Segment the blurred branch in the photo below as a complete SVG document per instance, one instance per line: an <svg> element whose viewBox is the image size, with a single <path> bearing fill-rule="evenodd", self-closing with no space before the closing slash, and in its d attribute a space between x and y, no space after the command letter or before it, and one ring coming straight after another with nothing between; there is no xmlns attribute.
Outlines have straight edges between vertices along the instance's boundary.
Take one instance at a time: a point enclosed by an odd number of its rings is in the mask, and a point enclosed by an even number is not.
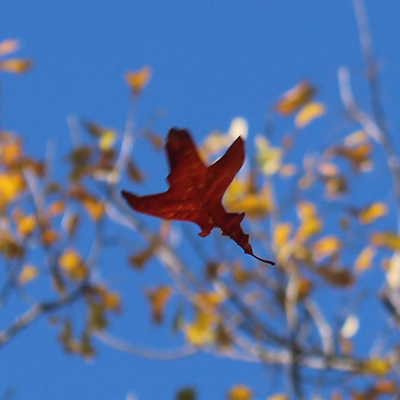
<svg viewBox="0 0 400 400"><path fill-rule="evenodd" d="M149 359L164 361L168 361L172 360L179 359L191 356L197 353L199 349L193 346L189 345L185 345L178 348L172 349L153 349L137 346L122 340L114 337L108 333L101 332L94 335L96 338L105 344L117 350L137 356Z"/></svg>
<svg viewBox="0 0 400 400"><path fill-rule="evenodd" d="M16 318L14 322L7 328L0 332L0 348L7 343L23 330L29 326L45 314L55 311L68 305L80 299L90 288L89 284L84 283L68 295L59 300L44 302L40 302L34 305L23 314Z"/></svg>

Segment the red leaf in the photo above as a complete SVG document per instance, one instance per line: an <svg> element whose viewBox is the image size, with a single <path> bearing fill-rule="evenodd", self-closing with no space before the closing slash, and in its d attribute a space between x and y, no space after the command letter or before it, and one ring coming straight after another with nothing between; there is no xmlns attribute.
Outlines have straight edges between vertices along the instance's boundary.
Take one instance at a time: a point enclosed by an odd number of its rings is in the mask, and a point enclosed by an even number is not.
<svg viewBox="0 0 400 400"><path fill-rule="evenodd" d="M180 130L173 128L169 131L166 147L171 172L167 177L170 187L166 192L147 196L139 196L122 190L122 195L134 210L164 219L173 220L190 221L198 224L202 230L199 235L206 238L214 227L219 227L224 235L228 236L232 239L248 254L264 262L274 265L272 261L262 259L254 255L252 248L248 241L249 235L242 231L240 224L244 217L245 213L227 213L221 203L224 193L243 164L244 160L244 142L239 136L222 157L209 167L205 166L199 156L195 146L187 130Z"/></svg>

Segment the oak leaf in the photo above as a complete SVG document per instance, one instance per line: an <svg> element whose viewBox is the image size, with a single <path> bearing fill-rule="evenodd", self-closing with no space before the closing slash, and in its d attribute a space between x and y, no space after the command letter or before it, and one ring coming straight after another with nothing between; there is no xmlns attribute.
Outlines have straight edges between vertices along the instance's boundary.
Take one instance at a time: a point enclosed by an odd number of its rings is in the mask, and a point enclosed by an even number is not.
<svg viewBox="0 0 400 400"><path fill-rule="evenodd" d="M222 157L213 164L207 167L202 161L188 131L172 128L169 132L166 144L166 149L171 171L167 178L170 187L166 192L152 195L140 196L122 190L122 195L134 210L168 220L190 221L198 224L201 228L200 237L207 237L213 228L219 227L223 235L228 236L232 239L248 254L261 261L274 265L273 261L261 259L255 255L249 242L249 235L243 232L240 224L244 218L245 213L227 213L221 203L223 195L244 162L244 143L241 137L237 138Z"/></svg>

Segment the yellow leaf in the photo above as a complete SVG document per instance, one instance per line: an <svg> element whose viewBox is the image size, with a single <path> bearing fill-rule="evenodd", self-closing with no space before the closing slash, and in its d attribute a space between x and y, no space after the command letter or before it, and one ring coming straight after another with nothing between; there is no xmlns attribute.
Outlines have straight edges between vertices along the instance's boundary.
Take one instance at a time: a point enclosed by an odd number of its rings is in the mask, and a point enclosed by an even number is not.
<svg viewBox="0 0 400 400"><path fill-rule="evenodd" d="M392 232L388 231L384 232L382 232L376 233L371 236L371 243L376 246L379 247L385 247L391 250L393 250L400 251L400 237L396 234Z"/></svg>
<svg viewBox="0 0 400 400"><path fill-rule="evenodd" d="M128 85L131 89L133 93L133 94L137 95L141 93L144 88L148 83L151 77L151 70L148 66L144 66L140 71L137 71L129 72L125 74L125 78Z"/></svg>
<svg viewBox="0 0 400 400"><path fill-rule="evenodd" d="M234 385L229 391L227 396L228 400L249 400L253 399L253 394L252 390L248 387L244 385Z"/></svg>
<svg viewBox="0 0 400 400"><path fill-rule="evenodd" d="M312 102L303 106L296 116L295 121L295 126L298 128L302 128L309 124L315 119L325 114L325 107L323 104L316 102Z"/></svg>
<svg viewBox="0 0 400 400"><path fill-rule="evenodd" d="M322 260L323 258L331 256L339 251L342 245L342 244L338 238L332 235L331 236L327 236L315 242L313 246L313 250L315 258L318 261Z"/></svg>
<svg viewBox="0 0 400 400"><path fill-rule="evenodd" d="M37 223L36 221L36 217L33 215L30 215L26 216L22 216L17 222L17 231L20 237L27 237L31 235L36 227Z"/></svg>
<svg viewBox="0 0 400 400"><path fill-rule="evenodd" d="M229 212L245 212L249 218L261 218L270 212L273 208L271 192L271 188L266 185L260 190L258 191L254 188L250 177L247 180L235 179L226 191L223 201L224 205Z"/></svg>
<svg viewBox="0 0 400 400"><path fill-rule="evenodd" d="M202 308L204 308L208 311L211 311L215 309L226 299L226 295L222 291L220 292L202 292L198 293L195 297L195 304L196 304Z"/></svg>
<svg viewBox="0 0 400 400"><path fill-rule="evenodd" d="M201 310L197 310L196 318L194 322L190 324L186 324L184 330L187 341L194 346L203 346L210 343L214 341L215 337L215 332L214 328L215 324L215 317L213 314L205 312Z"/></svg>
<svg viewBox="0 0 400 400"><path fill-rule="evenodd" d="M20 46L18 40L8 39L4 39L0 44L0 55L2 56L7 55L14 52L18 50Z"/></svg>
<svg viewBox="0 0 400 400"><path fill-rule="evenodd" d="M104 304L105 308L111 311L118 312L121 308L121 304L120 297L118 293L112 292L106 292L103 297Z"/></svg>
<svg viewBox="0 0 400 400"><path fill-rule="evenodd" d="M284 245L289 241L289 239L292 229L292 225L289 223L278 223L275 227L274 232L274 236L273 240L274 244L274 248L278 249Z"/></svg>
<svg viewBox="0 0 400 400"><path fill-rule="evenodd" d="M371 264L376 252L374 248L371 246L366 246L362 251L356 259L354 267L357 272L361 272L366 270L370 268Z"/></svg>
<svg viewBox="0 0 400 400"><path fill-rule="evenodd" d="M172 294L172 290L170 286L162 285L154 289L146 290L147 297L149 301L152 314L152 321L155 323L161 323L164 317L164 313L166 305Z"/></svg>
<svg viewBox="0 0 400 400"><path fill-rule="evenodd" d="M278 102L275 107L276 111L280 114L284 116L289 115L293 113L302 106L310 102L316 91L315 87L314 87L307 81L302 81L291 89L285 93L283 95Z"/></svg>
<svg viewBox="0 0 400 400"><path fill-rule="evenodd" d="M36 267L30 264L25 264L22 269L18 277L18 282L20 285L24 285L36 278L38 275L38 271Z"/></svg>
<svg viewBox="0 0 400 400"><path fill-rule="evenodd" d="M0 209L4 209L13 201L24 191L25 187L25 181L21 174L14 172L8 173L0 173Z"/></svg>
<svg viewBox="0 0 400 400"><path fill-rule="evenodd" d="M21 74L27 72L32 66L32 61L27 59L7 59L9 60L4 60L0 61L0 70L4 70L3 71L17 74Z"/></svg>
<svg viewBox="0 0 400 400"><path fill-rule="evenodd" d="M300 201L297 205L297 211L301 224L298 229L296 235L296 241L304 242L316 234L319 233L322 227L322 223L320 219L317 214L316 208L311 202L305 201Z"/></svg>
<svg viewBox="0 0 400 400"><path fill-rule="evenodd" d="M386 216L388 212L387 206L384 203L380 202L376 202L361 210L359 214L359 219L362 224L369 224L373 223L376 219Z"/></svg>
<svg viewBox="0 0 400 400"><path fill-rule="evenodd" d="M116 132L110 129L109 130L105 130L100 137L99 146L102 151L106 151L112 149L117 137Z"/></svg>
<svg viewBox="0 0 400 400"><path fill-rule="evenodd" d="M374 357L365 362L364 369L365 373L377 376L381 376L385 375L389 373L391 369L391 366L389 360L382 358L376 358Z"/></svg>
<svg viewBox="0 0 400 400"><path fill-rule="evenodd" d="M66 272L69 277L75 280L82 280L87 276L88 272L81 257L77 251L73 249L66 249L58 259L58 263L62 270Z"/></svg>
<svg viewBox="0 0 400 400"><path fill-rule="evenodd" d="M257 154L256 156L257 164L261 169L264 174L270 176L276 174L279 170L281 166L282 162L282 150L271 146L266 138L262 136L257 136L255 142L257 149Z"/></svg>
<svg viewBox="0 0 400 400"><path fill-rule="evenodd" d="M84 207L93 221L99 221L104 216L105 208L104 203L100 201L93 197L87 196L89 197L84 198L82 202Z"/></svg>

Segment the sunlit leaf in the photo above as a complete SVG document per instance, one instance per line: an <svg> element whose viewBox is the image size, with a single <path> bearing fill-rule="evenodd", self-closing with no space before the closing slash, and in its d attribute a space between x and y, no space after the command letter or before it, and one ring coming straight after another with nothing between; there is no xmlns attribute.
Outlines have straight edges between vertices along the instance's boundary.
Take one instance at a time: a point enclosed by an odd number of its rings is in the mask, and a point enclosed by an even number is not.
<svg viewBox="0 0 400 400"><path fill-rule="evenodd" d="M18 209L14 211L13 216L16 224L17 232L19 236L24 238L28 237L32 234L35 229L37 225L36 216L32 214L30 215L26 215L20 210Z"/></svg>
<svg viewBox="0 0 400 400"><path fill-rule="evenodd" d="M252 390L248 387L244 385L238 385L240 384L233 386L229 391L227 396L228 400L252 400L253 398L253 394Z"/></svg>
<svg viewBox="0 0 400 400"><path fill-rule="evenodd" d="M322 228L322 222L317 214L317 210L314 204L310 202L302 200L298 202L297 207L297 212L301 223L296 233L296 240L303 242L307 240L311 237L320 232Z"/></svg>
<svg viewBox="0 0 400 400"><path fill-rule="evenodd" d="M142 91L147 85L151 77L151 71L150 67L146 66L145 66L139 71L135 71L126 73L125 76L126 81L128 85L131 89L133 94L137 95L141 93Z"/></svg>
<svg viewBox="0 0 400 400"><path fill-rule="evenodd" d="M59 215L63 213L65 209L65 202L63 201L55 201L50 205L48 209L51 214L55 215Z"/></svg>
<svg viewBox="0 0 400 400"><path fill-rule="evenodd" d="M152 321L157 324L161 323L163 321L165 309L168 301L171 297L172 293L172 290L170 286L162 285L152 289L146 290L146 294L150 305L152 317Z"/></svg>
<svg viewBox="0 0 400 400"><path fill-rule="evenodd" d="M303 128L309 124L315 119L324 115L326 111L325 107L322 103L316 102L310 102L302 107L296 116L295 121L295 126L298 128Z"/></svg>
<svg viewBox="0 0 400 400"><path fill-rule="evenodd" d="M16 172L11 172L7 173L0 173L0 210L3 210L13 201L24 191L26 186L25 181L21 174Z"/></svg>
<svg viewBox="0 0 400 400"><path fill-rule="evenodd" d="M64 270L69 277L75 280L80 280L84 279L87 275L88 271L80 255L76 250L72 249L66 249L61 255L58 260L58 263L62 270Z"/></svg>
<svg viewBox="0 0 400 400"><path fill-rule="evenodd" d="M292 225L289 223L279 223L275 226L273 239L274 247L274 248L278 249L286 244L289 240L290 235L292 231Z"/></svg>
<svg viewBox="0 0 400 400"><path fill-rule="evenodd" d="M381 376L386 375L390 372L391 368L390 361L384 358L380 358L374 357L369 359L369 360L365 362L364 369L365 373L370 374L377 376Z"/></svg>
<svg viewBox="0 0 400 400"><path fill-rule="evenodd" d="M340 331L341 336L344 338L349 339L355 335L358 331L359 330L360 322L359 318L355 315L351 314L346 319Z"/></svg>
<svg viewBox="0 0 400 400"><path fill-rule="evenodd" d="M226 298L226 294L223 292L214 291L212 292L201 292L197 294L196 295L194 299L195 304L199 306L200 308L204 308L209 311L212 311L218 307Z"/></svg>
<svg viewBox="0 0 400 400"><path fill-rule="evenodd" d="M38 271L36 267L34 265L30 264L25 264L22 269L18 277L18 282L20 285L24 285L35 279L38 275Z"/></svg>
<svg viewBox="0 0 400 400"><path fill-rule="evenodd" d="M16 59L12 59L2 60L0 62L0 70L7 72L18 74L21 74L26 72L30 69L31 69L33 64L31 60L27 59L18 59L14 58Z"/></svg>
<svg viewBox="0 0 400 400"><path fill-rule="evenodd" d="M255 142L257 148L257 152L256 157L257 164L261 170L265 175L273 175L278 172L281 166L282 160L282 150L271 146L266 138L262 136L257 136Z"/></svg>
<svg viewBox="0 0 400 400"><path fill-rule="evenodd" d="M376 250L371 246L366 246L359 255L356 260L355 263L354 267L357 272L361 272L371 268L372 261L376 253Z"/></svg>
<svg viewBox="0 0 400 400"><path fill-rule="evenodd" d="M387 215L388 211L386 204L385 204L381 202L377 202L373 203L369 206L361 210L359 214L359 219L362 224L369 224L373 223L376 219L383 217Z"/></svg>
<svg viewBox="0 0 400 400"><path fill-rule="evenodd" d="M396 251L392 256L388 264L386 271L386 280L388 285L392 290L397 291L400 287L400 252Z"/></svg>
<svg viewBox="0 0 400 400"><path fill-rule="evenodd" d="M341 249L342 245L341 241L337 237L330 235L320 239L313 244L313 252L316 260L319 261L326 257L331 256L336 253Z"/></svg>
<svg viewBox="0 0 400 400"><path fill-rule="evenodd" d="M82 202L84 207L93 221L98 221L102 219L104 215L105 211L105 207L104 203L100 201L93 197L92 197L87 196Z"/></svg>
<svg viewBox="0 0 400 400"><path fill-rule="evenodd" d="M19 41L18 40L10 39L6 39L1 42L0 43L0 56L4 56L17 51L20 47Z"/></svg>
<svg viewBox="0 0 400 400"><path fill-rule="evenodd" d="M288 395L282 393L280 394L276 394L268 397L266 400L289 400L289 399Z"/></svg>
<svg viewBox="0 0 400 400"><path fill-rule="evenodd" d="M185 325L184 330L186 339L191 345L200 347L209 344L214 341L215 337L215 317L212 313L206 312L202 310L197 310L196 315L195 322Z"/></svg>
<svg viewBox="0 0 400 400"><path fill-rule="evenodd" d="M390 250L393 250L400 251L400 237L396 234L392 232L388 231L384 232L380 232L372 234L371 239L371 243L375 246L380 247L384 247Z"/></svg>
<svg viewBox="0 0 400 400"><path fill-rule="evenodd" d="M317 90L307 81L302 81L291 89L285 93L283 95L278 102L275 107L276 111L281 115L285 116L289 115L293 113L302 106L310 102Z"/></svg>

